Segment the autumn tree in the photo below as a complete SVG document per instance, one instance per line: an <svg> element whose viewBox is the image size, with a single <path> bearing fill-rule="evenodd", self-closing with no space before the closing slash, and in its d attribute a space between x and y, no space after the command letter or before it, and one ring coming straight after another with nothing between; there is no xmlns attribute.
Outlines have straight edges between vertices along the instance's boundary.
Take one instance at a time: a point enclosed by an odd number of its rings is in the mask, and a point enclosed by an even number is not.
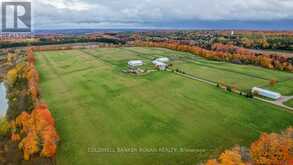
<svg viewBox="0 0 293 165"><path fill-rule="evenodd" d="M11 86L13 86L17 79L17 69L15 68L10 69L7 73L6 78L6 82Z"/></svg>
<svg viewBox="0 0 293 165"><path fill-rule="evenodd" d="M208 160L206 164L204 165L220 165L218 161L214 159L212 160Z"/></svg>
<svg viewBox="0 0 293 165"><path fill-rule="evenodd" d="M20 129L20 132L15 131L12 135L12 140L18 133L26 135L21 141L18 147L23 150L24 154L24 159L29 159L31 155L40 152L40 155L46 157L53 157L56 153L59 137L55 129L55 122L51 114L48 109L47 105L43 103L37 105L30 115L26 112L21 113L16 119L15 123L16 127ZM16 141L18 140L13 140Z"/></svg>
<svg viewBox="0 0 293 165"><path fill-rule="evenodd" d="M244 165L246 164L242 161L240 153L240 147L236 147L231 150L227 150L223 153L220 155L219 159L222 165Z"/></svg>
<svg viewBox="0 0 293 165"><path fill-rule="evenodd" d="M289 138L275 133L269 134L263 133L260 138L251 145L251 153L253 160L256 165L275 165L280 164L289 165L288 162L293 159L292 151L293 147L292 138Z"/></svg>
<svg viewBox="0 0 293 165"><path fill-rule="evenodd" d="M23 140L19 143L19 148L23 150L24 156L24 160L29 160L31 155L35 154L35 153L39 152L40 148L39 147L38 141L38 137L35 131L30 131L25 138L21 139Z"/></svg>
<svg viewBox="0 0 293 165"><path fill-rule="evenodd" d="M270 81L270 86L275 86L277 84L277 80L273 79L271 80Z"/></svg>
<svg viewBox="0 0 293 165"><path fill-rule="evenodd" d="M32 128L33 130L33 124L34 124L32 120L31 119L31 115L26 112L22 112L16 119L15 122L16 126L18 126L21 130L20 134L21 133L23 133L28 134L31 130Z"/></svg>
<svg viewBox="0 0 293 165"><path fill-rule="evenodd" d="M260 65L266 68L272 69L273 67L272 62L274 61L268 57L264 56L260 56L259 62L260 60Z"/></svg>
<svg viewBox="0 0 293 165"><path fill-rule="evenodd" d="M207 161L206 165L293 165L293 128L291 127L285 131L280 134L272 133L271 134L263 133L260 138L251 144L250 150L245 148L235 147L233 149L224 151L219 157L218 159L214 159Z"/></svg>
<svg viewBox="0 0 293 165"><path fill-rule="evenodd" d="M0 118L0 136L6 135L8 133L9 129L9 123L6 118Z"/></svg>
<svg viewBox="0 0 293 165"><path fill-rule="evenodd" d="M242 159L240 147L238 146L237 146L233 148L234 149L224 151L221 155L220 155L218 160L214 159L212 160L208 160L206 164L204 165L245 165L245 164Z"/></svg>
<svg viewBox="0 0 293 165"><path fill-rule="evenodd" d="M27 51L27 60L29 63L33 63L34 65L35 61L35 58L33 54L33 49L32 48L28 48Z"/></svg>
<svg viewBox="0 0 293 165"><path fill-rule="evenodd" d="M8 65L9 64L13 64L13 62L14 62L16 58L16 54L14 53L8 53L6 58L7 60Z"/></svg>

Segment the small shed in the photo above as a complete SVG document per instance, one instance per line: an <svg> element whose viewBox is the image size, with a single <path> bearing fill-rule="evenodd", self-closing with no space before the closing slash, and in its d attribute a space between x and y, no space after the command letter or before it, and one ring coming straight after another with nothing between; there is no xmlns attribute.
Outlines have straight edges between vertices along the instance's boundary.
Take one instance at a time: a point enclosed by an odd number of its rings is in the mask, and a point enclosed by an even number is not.
<svg viewBox="0 0 293 165"><path fill-rule="evenodd" d="M252 93L255 93L261 96L269 98L275 100L279 99L281 96L281 94L276 92L271 91L264 89L256 87L252 88Z"/></svg>
<svg viewBox="0 0 293 165"><path fill-rule="evenodd" d="M143 65L145 63L141 60L132 60L128 62L128 67L132 69L137 69L138 67Z"/></svg>

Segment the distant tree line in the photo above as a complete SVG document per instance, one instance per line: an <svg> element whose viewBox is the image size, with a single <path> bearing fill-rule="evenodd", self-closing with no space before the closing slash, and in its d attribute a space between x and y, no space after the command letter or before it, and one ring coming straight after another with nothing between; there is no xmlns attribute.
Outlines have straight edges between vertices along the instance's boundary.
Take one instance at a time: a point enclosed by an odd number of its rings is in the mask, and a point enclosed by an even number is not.
<svg viewBox="0 0 293 165"><path fill-rule="evenodd" d="M0 44L0 48L7 48L18 47L37 46L48 45L63 44L78 43L97 42L112 44L125 44L125 41L119 40L120 39L108 38L101 38L91 39L83 37L65 37L61 39L55 39L41 38L37 41L31 42L26 41L20 42L8 42L2 41Z"/></svg>
<svg viewBox="0 0 293 165"><path fill-rule="evenodd" d="M160 41L165 41L174 40L208 49L215 43L232 44L236 46L248 48L253 49L264 49L287 50L293 50L293 32L279 31L281 32L271 31L237 31L233 32L233 35L231 30L220 31L214 30L196 30L194 31L169 31L149 32L145 32L139 33L141 40L157 42Z"/></svg>

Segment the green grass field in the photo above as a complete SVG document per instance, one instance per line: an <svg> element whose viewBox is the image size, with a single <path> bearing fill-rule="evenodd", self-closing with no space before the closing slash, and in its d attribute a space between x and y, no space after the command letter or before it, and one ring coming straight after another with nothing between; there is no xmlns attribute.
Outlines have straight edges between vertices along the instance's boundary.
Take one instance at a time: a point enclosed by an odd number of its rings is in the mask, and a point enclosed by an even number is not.
<svg viewBox="0 0 293 165"><path fill-rule="evenodd" d="M293 107L293 99L292 99L288 101L284 104L290 107Z"/></svg>
<svg viewBox="0 0 293 165"><path fill-rule="evenodd" d="M153 57L168 56L176 59L174 65L191 67L190 58L186 63L182 62L181 58L190 56L190 54L163 49L139 48L101 48L99 49L89 49L62 51L36 52L37 66L40 73L40 85L42 97L49 105L50 109L56 120L58 130L61 140L58 150L57 159L57 164L88 165L92 164L115 165L126 165L131 164L146 165L155 164L186 165L195 164L212 156L236 144L247 145L257 138L261 132L277 132L293 124L293 114L266 103L225 92L215 87L199 82L181 77L171 72L154 72L144 76L135 76L124 73L120 70L127 68L127 60L142 59L149 63ZM191 149L190 152L158 153L137 152L131 153L108 153L88 152L88 148L98 150L102 148L113 149L118 147L139 149L178 148ZM249 73L261 76L269 76L273 71L267 70L267 74L262 68L244 66L250 69ZM232 64L224 63L220 65L216 62L197 59L208 65L230 68ZM245 81L250 84L250 78L242 78L241 83L246 88ZM288 78L286 73L279 74L272 74L283 79ZM197 70L205 70L194 63L194 75ZM235 70L243 71L243 65L238 68L235 64ZM255 78L254 83L266 83ZM212 71L207 71L212 79ZM234 74L230 77L238 78ZM254 74L253 69L258 69ZM148 63L146 67L152 67Z"/></svg>

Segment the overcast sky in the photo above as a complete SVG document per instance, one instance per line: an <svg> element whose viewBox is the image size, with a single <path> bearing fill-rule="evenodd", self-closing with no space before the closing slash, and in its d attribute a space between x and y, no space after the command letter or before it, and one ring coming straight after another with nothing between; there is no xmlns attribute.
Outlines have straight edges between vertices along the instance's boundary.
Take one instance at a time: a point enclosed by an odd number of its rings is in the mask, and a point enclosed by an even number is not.
<svg viewBox="0 0 293 165"><path fill-rule="evenodd" d="M31 0L33 11L33 23L35 28L146 28L157 28L186 26L196 26L197 23L202 22L233 21L244 22L272 22L282 20L289 20L293 20L293 0Z"/></svg>

